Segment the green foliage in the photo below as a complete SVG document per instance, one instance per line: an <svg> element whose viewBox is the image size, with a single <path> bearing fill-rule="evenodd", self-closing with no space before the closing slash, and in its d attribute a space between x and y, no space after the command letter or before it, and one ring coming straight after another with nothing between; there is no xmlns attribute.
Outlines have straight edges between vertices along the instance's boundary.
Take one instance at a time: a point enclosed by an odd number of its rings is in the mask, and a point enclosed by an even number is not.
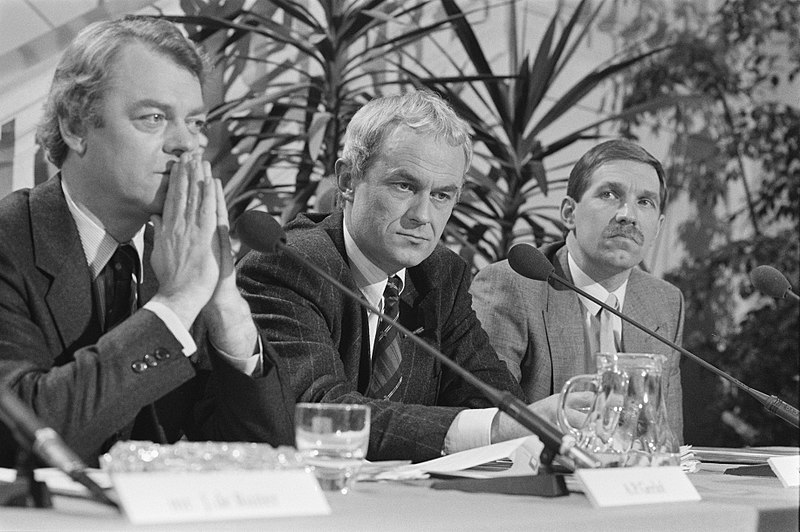
<svg viewBox="0 0 800 532"><path fill-rule="evenodd" d="M225 193L231 214L234 218L255 199L288 221L298 212L308 209L323 178L332 175L346 125L353 113L367 101L380 94L383 86L397 83L397 71L387 68L386 58L447 25L447 19L441 19L422 25L418 22L431 0L403 2L395 0L319 0L312 2L289 0L258 1L246 10L243 2L200 2L196 1L182 3L187 16L167 17L194 29L190 35L211 50L225 76L221 92L227 97L211 111L210 120L223 123L229 137L223 142L228 151L217 150L213 165L236 171L226 180ZM238 90L243 86L243 94L233 97L227 95Z"/></svg>
<svg viewBox="0 0 800 532"><path fill-rule="evenodd" d="M490 54L482 45L473 25L455 0L442 0L442 6L452 19L456 36L468 59L467 65L460 65L449 51L441 47L442 54L448 57L454 73L442 75L419 63L411 67L400 66L416 83L441 93L471 125L476 143L476 160L461 199L448 226L448 234L464 245L462 254L471 257L477 254L487 262L503 259L509 247L518 240L532 241L538 244L561 239L564 229L557 212L537 199L547 195L553 186L564 184L553 181L545 170L546 159L581 139L598 138L599 126L675 104L682 97L670 95L646 100L620 114L615 114L593 122L575 124L566 134L555 137L542 133L556 122L567 123L566 116L591 92L636 64L662 52L662 47L637 53L630 48L589 72L565 90L553 91L554 83L593 30L602 2L593 11L585 0L580 2L562 25L561 4L541 32L542 36L537 50L526 54L508 73L498 73L489 60ZM499 47L496 40L492 40L491 53L496 53ZM509 57L517 57L516 50L504 50ZM518 31L512 24L508 31ZM484 41L494 37L484 34Z"/></svg>
<svg viewBox="0 0 800 532"><path fill-rule="evenodd" d="M675 103L671 94L595 122L578 124L566 134L552 139L541 132L560 121L591 92L660 49L636 52L631 48L583 76L564 91L556 92L551 88L592 31L602 3L593 8L584 0L562 21L561 4L542 32L541 44L505 73L497 74L479 40L480 24L467 19L473 11L495 12L510 7L504 2L466 3L472 11L464 12L455 0L418 0L407 2L384 0L272 0L253 3L248 10L242 0L230 1L221 6L215 1L183 0L186 17L168 17L189 27L193 38L204 44L218 61L220 103L210 112L212 166L225 183L226 199L233 218L255 202L288 220L301 210L330 208L317 189L332 174L346 124L356 109L370 99L409 81L440 91L472 125L478 149L462 199L448 225L447 235L462 244L462 254L470 261L477 254L486 262L501 259L514 239L532 240L539 243L560 238L563 230L557 212L537 199L564 183L552 180L544 168L547 158L581 139L598 137L599 126ZM421 43L438 50L438 56L426 57L417 46ZM457 39L460 50L435 38L439 35ZM459 65L459 57L466 53L468 65Z"/></svg>
<svg viewBox="0 0 800 532"><path fill-rule="evenodd" d="M792 228L772 237L732 242L702 257L686 260L680 269L665 277L683 291L687 303L686 328L684 344L689 350L757 390L776 396L793 405L798 405L798 387L800 383L800 306L789 300L773 300L754 291L747 275L757 265L769 263L785 274L795 288L800 277L800 235ZM686 404L687 416L697 415L705 410L705 415L717 420L727 411L736 422L722 424L702 440L689 443L725 446L754 445L798 445L798 431L783 421L767 413L755 399L722 381L714 381L704 395L711 400L709 404ZM740 307L743 301L750 307L742 319L733 316L730 310ZM692 393L684 393L685 400L692 401Z"/></svg>
<svg viewBox="0 0 800 532"><path fill-rule="evenodd" d="M679 105L655 116L651 131L657 133L669 128L675 135L668 167L672 187L686 192L698 215L685 223L679 231L689 258L668 278L682 289L688 301L684 343L685 347L757 389L798 405L800 339L798 306L787 301L771 301L753 294L747 274L755 265L770 264L783 271L796 288L798 282L800 203L800 110L793 105L770 100L773 90L793 81L800 68L800 14L796 2L727 0L713 14L698 14L690 1L674 4L673 25L687 29L669 37L660 31L666 15L648 3L637 21L639 32L650 26L659 43L667 39L673 44L662 61L646 62L633 70L627 81L625 104L634 106L658 95L680 92L708 96L696 106ZM698 439L687 433L687 440L705 445L798 444L798 431L765 411L753 398L716 379L685 390L687 427L697 418ZM731 222L747 221L752 237L731 233ZM743 194L744 206L731 205L730 198ZM631 133L640 123L633 120L628 126Z"/></svg>

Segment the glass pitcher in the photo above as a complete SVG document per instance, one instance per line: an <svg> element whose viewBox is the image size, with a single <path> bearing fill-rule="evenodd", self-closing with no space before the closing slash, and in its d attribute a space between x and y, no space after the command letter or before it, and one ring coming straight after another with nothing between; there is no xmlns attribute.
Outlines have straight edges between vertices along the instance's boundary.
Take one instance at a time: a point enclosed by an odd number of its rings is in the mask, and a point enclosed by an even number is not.
<svg viewBox="0 0 800 532"><path fill-rule="evenodd" d="M674 465L679 465L679 452L677 441L670 428L667 417L666 399L662 377L666 356L655 354L631 353L598 353L595 357L597 368L597 374L575 376L567 381L562 389L559 407L557 412L560 428L575 437L580 447L594 454L602 463L604 467ZM591 392L594 396L585 419L580 426L573 426L567 418L567 406L570 402L570 393Z"/></svg>

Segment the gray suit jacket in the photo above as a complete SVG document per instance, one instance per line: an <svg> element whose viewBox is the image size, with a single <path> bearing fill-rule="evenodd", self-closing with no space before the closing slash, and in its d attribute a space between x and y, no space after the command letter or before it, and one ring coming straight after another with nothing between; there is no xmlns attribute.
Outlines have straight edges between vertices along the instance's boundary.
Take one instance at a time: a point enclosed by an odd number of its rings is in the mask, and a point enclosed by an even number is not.
<svg viewBox="0 0 800 532"><path fill-rule="evenodd" d="M0 386L7 386L47 424L55 429L84 460L94 465L105 441L111 437L174 441L185 435L195 439L267 441L275 445L293 443L292 400L284 393L267 345L264 377L252 378L232 368L207 347L201 325L192 330L200 349L198 366L182 354L181 344L154 313L141 309L105 335L100 329L92 296L91 276L76 227L63 195L59 176L33 189L14 192L0 201ZM149 253L152 249L152 235L146 232L142 302L147 301L158 290L157 281L150 266ZM11 433L0 423L0 465L13 466L16 449ZM140 372L133 365L147 360L151 361ZM143 407L155 403L155 418L152 409Z"/></svg>
<svg viewBox="0 0 800 532"><path fill-rule="evenodd" d="M371 375L366 313L360 306L298 260L285 253L266 254L251 252L240 262L238 282L245 294L257 323L286 364L297 401L363 403L371 406L372 425L368 458L373 459L400 459L425 460L439 456L449 427L460 409L491 406L482 395L407 339L401 340L403 382L391 401L371 399L364 395ZM467 266L454 252L438 245L432 255L418 266L408 269L400 304L400 322L427 342L489 384L521 398L521 390L493 350L472 309L468 289L471 274ZM301 215L287 227L288 245L297 253L320 266L354 292L359 293L350 271L344 245L342 212L324 218Z"/></svg>
<svg viewBox="0 0 800 532"><path fill-rule="evenodd" d="M520 383L529 403L560 391L567 379L584 371L584 339L581 304L577 295L558 283L551 284L526 278L513 271L506 260L484 267L475 278L471 287L474 308L499 357L506 362L511 372ZM635 267L629 278L622 312L680 346L682 340L684 313L683 295L676 287ZM667 414L674 434L683 442L682 392L679 368L680 354L623 320L622 339L624 352L667 354L668 362L665 371L667 387ZM566 246L561 243L542 248L558 275L572 282L567 261Z"/></svg>

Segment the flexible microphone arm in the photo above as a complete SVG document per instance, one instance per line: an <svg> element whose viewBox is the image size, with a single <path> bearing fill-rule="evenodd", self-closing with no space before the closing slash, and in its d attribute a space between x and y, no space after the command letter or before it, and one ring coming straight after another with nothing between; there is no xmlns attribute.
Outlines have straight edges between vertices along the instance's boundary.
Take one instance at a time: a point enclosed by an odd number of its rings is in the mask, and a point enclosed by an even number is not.
<svg viewBox="0 0 800 532"><path fill-rule="evenodd" d="M4 388L0 388L0 420L6 425L23 448L32 450L42 461L66 474L73 480L84 486L97 501L118 508L118 504L109 498L104 491L87 473L87 467L80 459L64 442L55 430L43 424L27 406L10 391Z"/></svg>
<svg viewBox="0 0 800 532"><path fill-rule="evenodd" d="M538 436L547 448L572 459L576 464L586 468L599 468L599 462L586 451L578 447L574 438L569 435L562 435L558 429L542 417L528 409L526 404L507 391L501 391L482 381L434 348L398 322L385 314L373 305L341 283L327 272L286 245L283 230L271 216L264 212L251 210L242 214L236 222L236 232L240 239L250 248L267 253L280 249L306 266L332 284L342 292L396 328L432 357L448 367L470 384L476 388L494 405L530 431Z"/></svg>
<svg viewBox="0 0 800 532"><path fill-rule="evenodd" d="M588 299L649 335L679 352L717 375L730 382L753 397L762 404L767 411L786 421L795 427L799 425L799 419L798 409L775 396L771 396L750 387L684 348L665 338L600 300L589 294L563 278L554 273L554 267L546 257L537 248L530 244L524 243L516 245L509 250L508 257L510 266L522 276L536 280L547 281L553 280Z"/></svg>

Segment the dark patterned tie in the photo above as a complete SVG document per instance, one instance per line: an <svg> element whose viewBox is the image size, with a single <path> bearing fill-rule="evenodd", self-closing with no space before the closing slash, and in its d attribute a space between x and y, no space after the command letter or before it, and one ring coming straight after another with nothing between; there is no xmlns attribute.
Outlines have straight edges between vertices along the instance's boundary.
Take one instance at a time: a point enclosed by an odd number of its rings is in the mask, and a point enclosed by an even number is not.
<svg viewBox="0 0 800 532"><path fill-rule="evenodd" d="M121 244L109 260L102 273L104 279L105 297L104 330L108 332L130 316L137 309L139 271L140 267L138 253L131 244ZM134 419L125 425L121 427L105 441L101 448L101 453L106 452L118 441L128 439L134 426Z"/></svg>
<svg viewBox="0 0 800 532"><path fill-rule="evenodd" d="M132 245L128 244L119 245L106 267L105 278L106 297L105 302L105 330L108 331L129 317L137 307L137 287L139 276L139 262L138 253Z"/></svg>
<svg viewBox="0 0 800 532"><path fill-rule="evenodd" d="M402 377L399 370L402 357L398 332L389 322L381 319L378 325L372 358L372 374L367 394L375 398L389 399L399 387ZM399 294L402 282L398 276L392 276L388 280L384 293L384 314L396 321L399 316Z"/></svg>

